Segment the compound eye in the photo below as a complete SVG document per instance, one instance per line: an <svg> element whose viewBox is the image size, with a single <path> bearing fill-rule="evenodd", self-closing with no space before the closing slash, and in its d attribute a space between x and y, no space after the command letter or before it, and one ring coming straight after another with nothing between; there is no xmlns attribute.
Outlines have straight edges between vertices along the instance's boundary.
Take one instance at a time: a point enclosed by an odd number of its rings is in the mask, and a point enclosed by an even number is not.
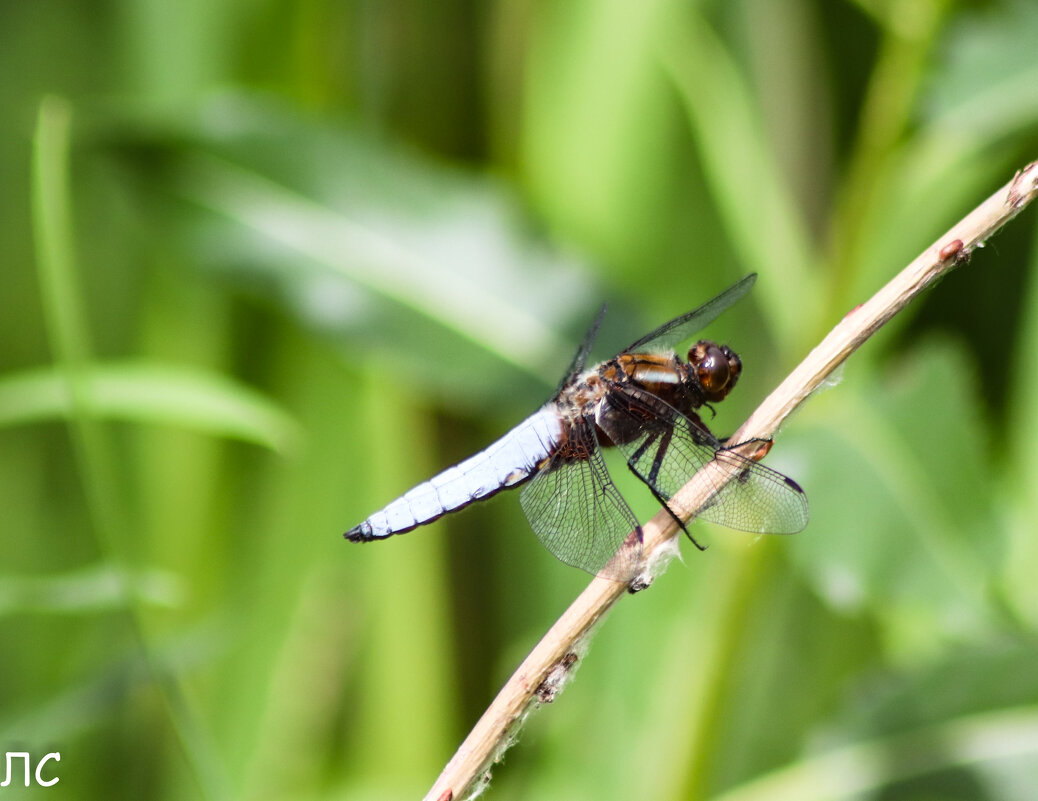
<svg viewBox="0 0 1038 801"><path fill-rule="evenodd" d="M730 381L731 373L729 360L725 353L718 347L714 345L708 345L696 363L696 375L702 387L709 395L723 391Z"/></svg>

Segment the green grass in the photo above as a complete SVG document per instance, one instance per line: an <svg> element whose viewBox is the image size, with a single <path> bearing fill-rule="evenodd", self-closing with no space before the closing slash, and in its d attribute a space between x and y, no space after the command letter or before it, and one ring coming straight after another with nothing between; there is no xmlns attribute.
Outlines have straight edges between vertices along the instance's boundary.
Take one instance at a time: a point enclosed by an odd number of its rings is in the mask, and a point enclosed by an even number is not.
<svg viewBox="0 0 1038 801"><path fill-rule="evenodd" d="M511 670L587 580L541 550L509 494L407 536L362 548L342 542L341 532L416 482L484 446L546 399L599 304L610 302L599 354L696 305L751 270L761 274L754 292L708 329L741 353L746 373L711 425L725 435L836 321L1038 152L1038 16L1027 3L680 3L452 4L211 3L178 12L148 0L117 0L100 13L74 2L9 4L0 14L1 99L8 123L0 133L3 281L0 304L0 742L8 752L62 753L52 798L407 799L422 795ZM567 692L531 718L488 791L496 798L808 799L1026 799L1037 784L1038 529L1035 525L1038 290L1033 208L854 356L839 378L785 425L768 460L807 488L813 520L797 537L762 539L705 527L696 535L708 545L609 615ZM643 520L653 500L610 463Z"/></svg>

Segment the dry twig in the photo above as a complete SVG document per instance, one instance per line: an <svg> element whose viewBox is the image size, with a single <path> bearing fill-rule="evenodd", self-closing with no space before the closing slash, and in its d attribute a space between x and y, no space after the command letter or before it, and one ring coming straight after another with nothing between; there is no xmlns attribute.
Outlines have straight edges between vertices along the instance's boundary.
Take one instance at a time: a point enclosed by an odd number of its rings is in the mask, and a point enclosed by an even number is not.
<svg viewBox="0 0 1038 801"><path fill-rule="evenodd" d="M927 286L960 263L1038 195L1038 162L1033 162L935 242L868 301L850 312L764 401L729 440L746 443L748 457L760 441L771 437L784 420L856 349ZM445 801L469 797L489 780L489 768L500 757L526 712L538 701L551 700L581 651L581 643L592 627L625 593L627 585L596 577L528 655L491 704L427 794L426 801ZM669 502L682 519L691 519L722 483L732 478L730 469L717 460L706 465ZM677 535L678 527L664 510L643 526L644 552L649 563Z"/></svg>

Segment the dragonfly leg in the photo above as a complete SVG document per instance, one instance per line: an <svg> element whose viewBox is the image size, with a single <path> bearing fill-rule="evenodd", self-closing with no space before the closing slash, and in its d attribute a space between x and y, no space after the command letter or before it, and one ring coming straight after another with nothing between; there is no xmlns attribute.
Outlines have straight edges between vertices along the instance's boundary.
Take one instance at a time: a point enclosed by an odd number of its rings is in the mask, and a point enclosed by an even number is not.
<svg viewBox="0 0 1038 801"><path fill-rule="evenodd" d="M643 475L635 466L648 449L660 438L658 434L651 434L628 459L628 468L648 487L655 498L671 517L697 549L704 552L707 547L700 544L691 534L686 525L671 508L666 499L656 486L658 475L661 469L666 452L671 442L672 432L667 432L663 437L657 450L651 467L648 476Z"/></svg>
<svg viewBox="0 0 1038 801"><path fill-rule="evenodd" d="M659 473L663 464L663 460L670 445L673 435L673 429L665 431L661 439L659 447L656 452L648 477L648 484L651 486L657 486Z"/></svg>
<svg viewBox="0 0 1038 801"><path fill-rule="evenodd" d="M634 463L638 462L645 453L655 442L658 437L658 433L652 433L651 435L647 436L645 440L628 459L628 464ZM639 474L635 471L636 475Z"/></svg>
<svg viewBox="0 0 1038 801"><path fill-rule="evenodd" d="M671 508L666 500L650 484L649 486L651 491L661 505L681 529L690 542L700 551L705 551L706 547L698 542L689 531L686 525Z"/></svg>
<svg viewBox="0 0 1038 801"><path fill-rule="evenodd" d="M706 546L700 544L690 533L686 525L678 516L669 505L666 498L656 489L652 482L646 481L645 477L643 476L629 464L629 469L644 482L655 498L671 517L697 549L701 551L706 551Z"/></svg>

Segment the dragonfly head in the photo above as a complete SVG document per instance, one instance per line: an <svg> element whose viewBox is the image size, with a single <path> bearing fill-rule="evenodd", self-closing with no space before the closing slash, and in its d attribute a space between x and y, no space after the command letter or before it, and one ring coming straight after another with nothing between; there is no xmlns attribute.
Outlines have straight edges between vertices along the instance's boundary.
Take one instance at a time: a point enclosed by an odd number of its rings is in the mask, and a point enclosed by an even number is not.
<svg viewBox="0 0 1038 801"><path fill-rule="evenodd" d="M727 346L721 346L711 341L701 340L688 351L688 362L692 368L707 401L716 402L723 400L735 385L741 372L741 359Z"/></svg>

